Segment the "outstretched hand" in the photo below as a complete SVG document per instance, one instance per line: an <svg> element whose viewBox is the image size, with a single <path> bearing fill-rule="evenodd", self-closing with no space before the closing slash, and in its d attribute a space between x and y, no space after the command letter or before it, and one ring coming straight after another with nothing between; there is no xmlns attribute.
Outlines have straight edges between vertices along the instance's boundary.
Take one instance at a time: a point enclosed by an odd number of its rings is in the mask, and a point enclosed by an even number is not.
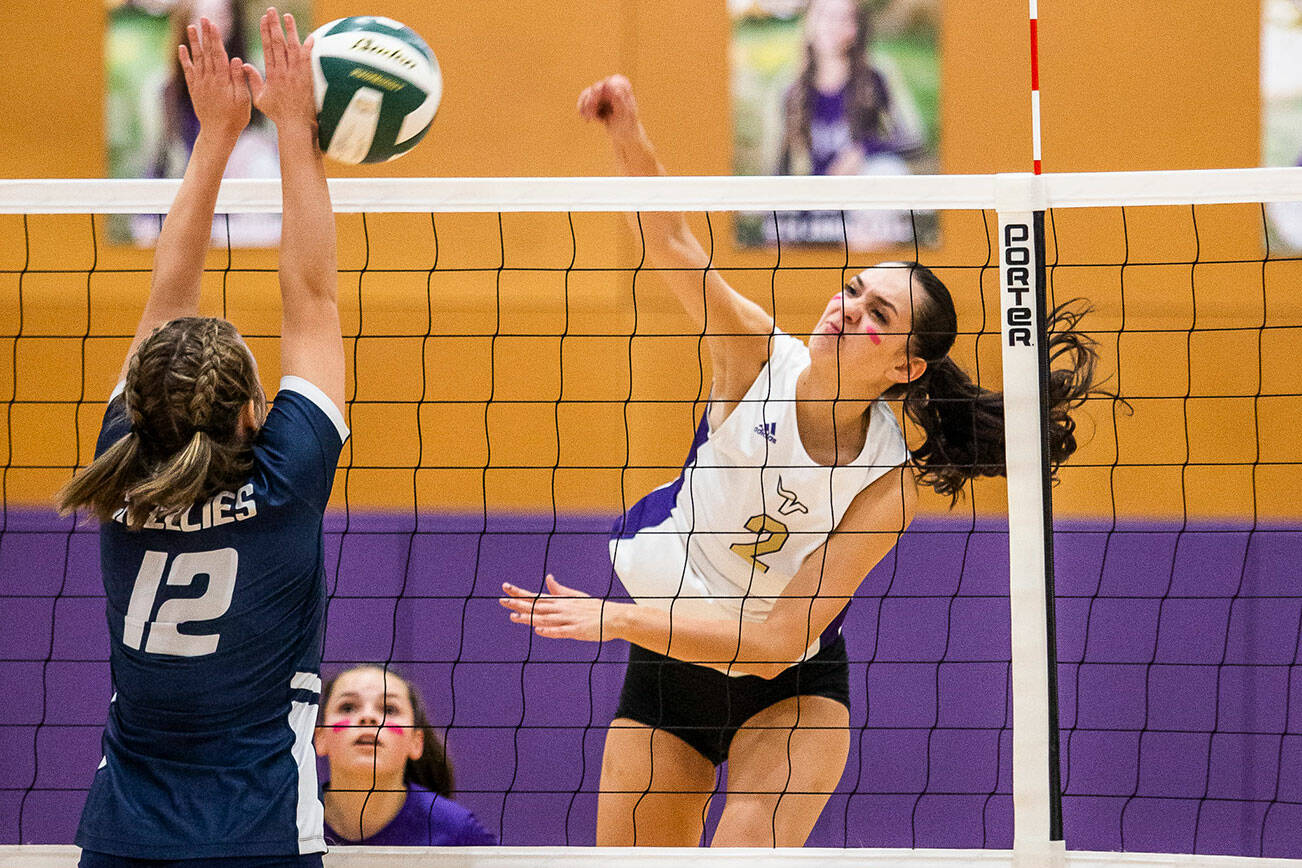
<svg viewBox="0 0 1302 868"><path fill-rule="evenodd" d="M315 131L317 121L311 62L312 35L300 43L294 17L288 13L281 17L275 8L271 6L262 17L260 27L266 72L265 77L251 64L243 64L248 79L254 105L271 119L281 130L301 124Z"/></svg>
<svg viewBox="0 0 1302 868"><path fill-rule="evenodd" d="M178 56L192 104L202 131L217 135L233 143L250 121L250 96L245 73L246 65L238 58L228 58L219 31L208 18L201 18L198 26L187 25L188 44L178 45Z"/></svg>
<svg viewBox="0 0 1302 868"><path fill-rule="evenodd" d="M610 134L619 137L636 135L641 131L637 104L630 81L622 75L612 75L584 89L578 99L577 108L580 116L589 121L597 120L604 124Z"/></svg>
<svg viewBox="0 0 1302 868"><path fill-rule="evenodd" d="M563 585L549 574L546 579L546 592L534 593L505 582L501 587L507 596L499 599L499 604L511 611L510 620L528 625L540 636L550 638L566 638L584 641L603 641L615 638L609 626L609 620L616 609L629 604L612 603Z"/></svg>

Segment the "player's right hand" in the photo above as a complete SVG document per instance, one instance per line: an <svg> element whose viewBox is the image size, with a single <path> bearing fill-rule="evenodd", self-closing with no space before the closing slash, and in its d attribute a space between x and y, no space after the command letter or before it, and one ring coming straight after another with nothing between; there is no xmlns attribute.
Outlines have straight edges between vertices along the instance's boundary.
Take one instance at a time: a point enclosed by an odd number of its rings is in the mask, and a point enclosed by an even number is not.
<svg viewBox="0 0 1302 868"><path fill-rule="evenodd" d="M584 89L578 99L577 108L580 116L589 121L597 120L603 123L612 136L636 135L639 128L638 110L631 83L625 76L616 74L606 78Z"/></svg>
<svg viewBox="0 0 1302 868"><path fill-rule="evenodd" d="M228 58L219 31L209 19L201 18L198 26L187 25L188 44L178 45L178 56L192 104L202 131L234 141L250 121L250 98L242 61L238 58Z"/></svg>

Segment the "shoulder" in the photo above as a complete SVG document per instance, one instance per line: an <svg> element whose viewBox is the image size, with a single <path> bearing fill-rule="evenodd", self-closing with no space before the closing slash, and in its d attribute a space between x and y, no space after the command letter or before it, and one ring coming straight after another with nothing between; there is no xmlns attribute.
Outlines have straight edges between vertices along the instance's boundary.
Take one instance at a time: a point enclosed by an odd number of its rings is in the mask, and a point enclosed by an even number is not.
<svg viewBox="0 0 1302 868"><path fill-rule="evenodd" d="M875 439L886 453L883 457L893 464L902 463L908 459L908 448L900 423L886 400L878 399L873 405L870 427L870 436Z"/></svg>
<svg viewBox="0 0 1302 868"><path fill-rule="evenodd" d="M408 785L408 794L405 806L410 807L414 807L427 806L431 804L438 798L436 794L429 790L415 783L412 783Z"/></svg>
<svg viewBox="0 0 1302 868"><path fill-rule="evenodd" d="M281 387L253 445L257 484L270 503L285 505L294 502L306 503L319 513L326 509L339 459L349 432L340 410L317 386L299 377L287 376L281 380Z"/></svg>
<svg viewBox="0 0 1302 868"><path fill-rule="evenodd" d="M418 814L431 830L437 829L442 834L450 838L449 845L497 844L497 838L493 833L485 829L471 810L450 798L441 796L416 784L409 784L407 800L403 809L404 813Z"/></svg>
<svg viewBox="0 0 1302 868"><path fill-rule="evenodd" d="M776 328L768 338L767 354L759 365L743 375L738 371L734 381L722 387L717 379L711 395L709 422L711 435L722 429L724 424L743 406L755 413L764 413L759 404L772 399L783 400L794 392L796 376L810 364L808 347L800 340Z"/></svg>
<svg viewBox="0 0 1302 868"><path fill-rule="evenodd" d="M320 388L304 378L295 376L284 376L281 381L272 412L298 417L312 423L314 428L326 429L322 422L328 423L328 427L334 430L340 444L346 441L350 432L340 410Z"/></svg>
<svg viewBox="0 0 1302 868"><path fill-rule="evenodd" d="M910 525L915 514L918 495L916 476L907 466L897 466L878 477L854 497L837 527L837 532L861 532L865 530L878 531L892 529L901 532ZM871 543L873 534L858 533L858 538L866 543Z"/></svg>
<svg viewBox="0 0 1302 868"><path fill-rule="evenodd" d="M775 329L770 345L769 365L774 371L782 370L799 372L810 364L810 353L805 342L779 329Z"/></svg>
<svg viewBox="0 0 1302 868"><path fill-rule="evenodd" d="M808 360L809 356L808 346L804 341L786 332L779 328L775 328L772 338L770 353L772 357L796 355Z"/></svg>
<svg viewBox="0 0 1302 868"><path fill-rule="evenodd" d="M106 405L105 412L101 422L100 432L96 442L95 457L99 457L105 450L130 432L131 427L127 414L123 383L119 383L112 393Z"/></svg>
<svg viewBox="0 0 1302 868"><path fill-rule="evenodd" d="M408 786L408 794L403 810L418 813L423 817L433 820L437 825L446 826L465 813L469 813L465 808L449 798L444 797L417 784L411 782Z"/></svg>

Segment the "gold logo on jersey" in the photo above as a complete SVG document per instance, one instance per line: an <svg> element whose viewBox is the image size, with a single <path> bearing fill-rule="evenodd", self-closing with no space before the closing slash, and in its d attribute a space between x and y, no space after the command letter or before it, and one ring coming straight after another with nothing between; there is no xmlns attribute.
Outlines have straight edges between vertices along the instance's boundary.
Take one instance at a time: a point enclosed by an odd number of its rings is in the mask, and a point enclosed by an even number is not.
<svg viewBox="0 0 1302 868"><path fill-rule="evenodd" d="M783 499L783 503L778 507L779 514L784 516L794 513L808 514L808 508L803 504L799 502L796 494L784 487L780 476L777 482L777 493Z"/></svg>
<svg viewBox="0 0 1302 868"><path fill-rule="evenodd" d="M766 514L758 514L750 518L745 525L745 529L750 532L752 541L732 543L729 549L751 563L753 568L761 573L768 572L769 566L758 558L762 556L780 551L787 541L789 534L787 526L777 519Z"/></svg>

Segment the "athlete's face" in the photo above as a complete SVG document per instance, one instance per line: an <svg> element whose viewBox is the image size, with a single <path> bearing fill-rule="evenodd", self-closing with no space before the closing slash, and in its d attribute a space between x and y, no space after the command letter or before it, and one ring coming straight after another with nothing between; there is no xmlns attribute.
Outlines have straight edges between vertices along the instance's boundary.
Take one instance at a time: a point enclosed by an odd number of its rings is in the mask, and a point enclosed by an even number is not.
<svg viewBox="0 0 1302 868"><path fill-rule="evenodd" d="M857 35L856 5L854 0L812 0L806 14L806 38L817 55L824 56L842 56L849 50Z"/></svg>
<svg viewBox="0 0 1302 868"><path fill-rule="evenodd" d="M316 732L315 743L318 755L328 758L333 781L362 779L377 785L388 784L398 788L407 759L418 759L423 749L423 733L416 727L407 683L396 676L371 666L345 672L336 679Z"/></svg>
<svg viewBox="0 0 1302 868"><path fill-rule="evenodd" d="M885 263L865 270L851 278L828 302L809 340L810 356L824 367L833 364L843 386L859 383L883 390L896 383L905 382L921 374L924 363L908 355L913 306L917 298L916 284L912 283L909 269L900 263Z"/></svg>

